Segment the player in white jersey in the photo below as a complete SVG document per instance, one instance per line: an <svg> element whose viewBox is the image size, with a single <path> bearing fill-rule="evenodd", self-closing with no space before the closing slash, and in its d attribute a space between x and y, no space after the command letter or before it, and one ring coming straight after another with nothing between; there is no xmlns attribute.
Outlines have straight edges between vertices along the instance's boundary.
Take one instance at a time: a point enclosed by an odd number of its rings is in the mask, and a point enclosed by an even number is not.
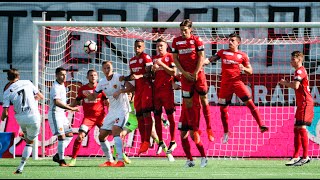
<svg viewBox="0 0 320 180"><path fill-rule="evenodd" d="M14 174L21 174L26 163L26 161L30 156L32 152L32 146L34 139L38 136L40 129L40 113L39 113L37 100L43 99L43 95L39 92L38 88L34 86L32 82L28 80L19 80L20 76L17 69L10 69L7 73L7 78L9 81L4 90L3 106L3 110L1 118L4 121L8 116L8 109L10 105L10 101L14 107L15 117L22 130L24 134L24 140L26 141L26 145L23 150L22 155L21 162Z"/></svg>
<svg viewBox="0 0 320 180"><path fill-rule="evenodd" d="M48 115L49 124L51 129L52 134L58 136L58 151L53 157L53 161L59 163L60 166L67 166L67 165L64 159L64 154L65 150L71 141L73 136L71 125L65 114L65 110L79 111L79 107L72 107L67 104L66 89L64 84L66 81L66 69L60 67L55 70L56 79L52 85L50 92L50 105Z"/></svg>
<svg viewBox="0 0 320 180"><path fill-rule="evenodd" d="M123 147L122 140L120 134L124 126L128 119L131 109L130 104L127 93L133 91L134 88L130 82L124 81L120 81L121 75L117 73L113 72L113 67L111 61L104 61L102 64L102 69L105 77L100 80L93 94L89 95L89 98L96 98L97 95L103 91L106 95L109 100L109 104L108 113L100 130L99 137L101 148L104 152L107 158L106 162L99 166L103 166L124 167L125 165L123 161L123 155L122 151ZM117 151L119 155L117 163L115 164L112 156L109 142L105 138L110 135L113 135Z"/></svg>

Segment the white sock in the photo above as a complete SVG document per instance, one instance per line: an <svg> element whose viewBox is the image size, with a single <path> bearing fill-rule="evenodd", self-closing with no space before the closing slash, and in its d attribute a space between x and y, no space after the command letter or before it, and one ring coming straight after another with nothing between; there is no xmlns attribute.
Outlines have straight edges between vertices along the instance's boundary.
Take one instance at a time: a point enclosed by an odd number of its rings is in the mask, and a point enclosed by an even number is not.
<svg viewBox="0 0 320 180"><path fill-rule="evenodd" d="M66 140L58 140L58 148L59 160L63 160L64 158L64 151L65 153L64 142Z"/></svg>
<svg viewBox="0 0 320 180"><path fill-rule="evenodd" d="M64 148L65 149L66 149L72 140L73 137L66 137L64 140L63 144Z"/></svg>
<svg viewBox="0 0 320 180"><path fill-rule="evenodd" d="M118 160L124 161L123 160L123 149L122 151L123 147L122 141L120 137L121 136L115 136L114 139L116 150L118 154Z"/></svg>
<svg viewBox="0 0 320 180"><path fill-rule="evenodd" d="M26 161L30 156L32 152L32 144L26 144L26 146L24 148L22 155L21 162L17 169L21 170L22 171L26 163Z"/></svg>
<svg viewBox="0 0 320 180"><path fill-rule="evenodd" d="M101 148L103 151L108 161L109 160L111 162L113 162L114 161L111 153L111 149L110 144L108 140L102 142L100 141Z"/></svg>

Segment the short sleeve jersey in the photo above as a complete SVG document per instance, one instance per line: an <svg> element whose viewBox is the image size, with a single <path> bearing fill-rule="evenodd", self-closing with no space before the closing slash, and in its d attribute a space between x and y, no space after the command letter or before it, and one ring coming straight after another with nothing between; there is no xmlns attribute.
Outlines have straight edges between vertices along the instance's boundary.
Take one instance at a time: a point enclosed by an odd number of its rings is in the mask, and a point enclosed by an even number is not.
<svg viewBox="0 0 320 180"><path fill-rule="evenodd" d="M139 55L141 56L135 56L130 59L129 65L130 69L133 74L138 75L145 74L146 72L146 67L149 66L153 65L152 59L151 58L148 54L144 53L143 53ZM144 84L148 84L148 86L151 82L151 80L144 78L140 78L135 80L135 85L137 89L143 88Z"/></svg>
<svg viewBox="0 0 320 180"><path fill-rule="evenodd" d="M91 95L97 86L91 87L88 84L84 85L79 88L77 98L75 98L79 101L83 99L82 104L84 111L84 117L95 117L106 114L105 113L104 108L104 99L106 98L104 92L98 94L97 98L95 100L91 101L83 94L88 94L85 92L89 92Z"/></svg>
<svg viewBox="0 0 320 180"><path fill-rule="evenodd" d="M38 106L37 104L34 96L39 92L37 88L35 87L31 81L27 80L18 80L9 86L4 92L3 107L6 108L10 106L10 102L13 104L15 113L17 115L21 115L34 114L39 113Z"/></svg>
<svg viewBox="0 0 320 180"><path fill-rule="evenodd" d="M197 36L191 35L191 37L187 39L180 36L173 39L172 46L172 51L173 53L177 53L178 55L179 62L181 66L185 71L193 73L197 65L199 57L198 54L199 51L204 51L204 46L203 42L201 38Z"/></svg>
<svg viewBox="0 0 320 180"><path fill-rule="evenodd" d="M163 68L163 67L160 66L158 71L155 72L155 77L154 84L155 90L156 90L163 87L172 87L172 84L173 76L169 75ZM154 65L156 61L160 60L169 67L175 67L175 66L172 54L170 53L168 53L163 56L157 55L152 57Z"/></svg>
<svg viewBox="0 0 320 180"><path fill-rule="evenodd" d="M231 51L228 49L222 49L215 54L220 57L222 65L222 81L226 82L235 81L241 80L241 72L239 66L239 64L243 64L243 66L245 66L250 65L250 61L249 58L246 53L243 52L239 50L236 52Z"/></svg>
<svg viewBox="0 0 320 180"><path fill-rule="evenodd" d="M56 81L54 81L50 90L50 111L56 112L60 112L60 113L64 112L64 109L59 107L54 104L54 100L56 99L60 99L62 103L67 104L66 89L64 84L61 84Z"/></svg>
<svg viewBox="0 0 320 180"><path fill-rule="evenodd" d="M313 105L313 99L311 95L309 87L309 83L308 76L306 70L302 65L300 68L296 69L294 76L294 80L300 82L299 88L296 91L295 89L296 100L296 104L297 106L306 105Z"/></svg>
<svg viewBox="0 0 320 180"><path fill-rule="evenodd" d="M105 77L100 80L95 90L95 92L99 93L103 91L108 99L109 99L109 112L107 113L114 113L120 111L127 113L132 111L131 110L131 109L129 101L128 96L126 93L122 93L116 98L112 97L115 92L125 88L124 81L121 82L119 79L121 75L117 73L114 73L112 78L111 80L107 80L107 78Z"/></svg>

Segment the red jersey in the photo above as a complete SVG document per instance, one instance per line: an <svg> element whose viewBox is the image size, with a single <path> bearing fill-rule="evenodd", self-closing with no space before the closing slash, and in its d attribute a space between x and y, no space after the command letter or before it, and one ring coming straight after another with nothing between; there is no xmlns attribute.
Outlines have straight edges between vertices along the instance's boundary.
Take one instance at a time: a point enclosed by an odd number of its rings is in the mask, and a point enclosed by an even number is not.
<svg viewBox="0 0 320 180"><path fill-rule="evenodd" d="M231 51L228 49L222 49L215 54L220 57L222 62L222 79L221 81L229 82L232 81L236 81L241 80L241 72L239 66L239 64L243 64L244 68L245 67L250 64L249 58L246 53L243 52L239 50L236 52Z"/></svg>
<svg viewBox="0 0 320 180"><path fill-rule="evenodd" d="M172 44L172 52L178 54L179 62L182 67L185 71L193 73L197 65L199 57L198 55L198 51L204 51L204 46L203 42L201 38L197 36L191 35L191 37L187 39L186 39L181 36L174 38Z"/></svg>
<svg viewBox="0 0 320 180"><path fill-rule="evenodd" d="M296 105L298 106L305 105L313 105L313 99L310 92L309 86L309 82L307 73L304 67L302 66L295 71L294 80L300 82L299 88L295 90L296 101Z"/></svg>
<svg viewBox="0 0 320 180"><path fill-rule="evenodd" d="M139 75L147 73L146 72L146 67L152 65L153 65L152 59L151 59L149 55L143 52L144 53L141 53L139 57L135 56L130 59L129 64L130 69L131 73L136 74L134 75ZM149 79L143 78L138 78L140 79L135 79L135 85L136 89L144 88L142 87L145 85L150 85L151 81Z"/></svg>
<svg viewBox="0 0 320 180"><path fill-rule="evenodd" d="M87 99L84 92L88 91L91 93L93 93L96 87L89 87L88 84L86 84L79 88L78 93L76 100L81 101L79 100L83 100L82 103L84 115L84 117L95 117L105 114L104 107L104 99L106 99L106 97L104 93L99 93L95 101L91 101Z"/></svg>
<svg viewBox="0 0 320 180"><path fill-rule="evenodd" d="M159 89L160 88L164 88L164 87L172 89L172 84L173 76L169 75L163 68L163 67L159 66L161 67L155 73L155 77L154 84L155 90ZM171 68L175 66L172 54L170 53L168 53L163 56L157 55L152 57L154 63L160 59L161 61L169 67L171 67Z"/></svg>

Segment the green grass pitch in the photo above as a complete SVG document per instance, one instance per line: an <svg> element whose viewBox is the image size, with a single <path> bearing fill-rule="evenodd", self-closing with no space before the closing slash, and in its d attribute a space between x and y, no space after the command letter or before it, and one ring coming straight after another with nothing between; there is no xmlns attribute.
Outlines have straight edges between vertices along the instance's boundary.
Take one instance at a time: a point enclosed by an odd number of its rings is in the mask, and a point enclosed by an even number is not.
<svg viewBox="0 0 320 180"><path fill-rule="evenodd" d="M105 158L101 157L87 158L78 157L76 167L59 167L57 163L53 162L51 158L46 158L37 160L29 159L22 174L13 174L17 167L20 161L20 157L13 159L8 159L4 158L0 159L0 178L3 179L86 179L320 179L320 173L319 169L320 165L320 160L314 159L309 163L299 167L288 167L283 164L289 159L247 159L243 158L239 159L225 158L209 158L208 166L204 168L200 168L200 158L195 158L196 166L191 168L184 168L186 158L178 158L173 162L169 162L166 158L150 157L131 158L132 163L123 168L105 167L98 167L98 165L104 162ZM67 163L71 160L67 159Z"/></svg>

